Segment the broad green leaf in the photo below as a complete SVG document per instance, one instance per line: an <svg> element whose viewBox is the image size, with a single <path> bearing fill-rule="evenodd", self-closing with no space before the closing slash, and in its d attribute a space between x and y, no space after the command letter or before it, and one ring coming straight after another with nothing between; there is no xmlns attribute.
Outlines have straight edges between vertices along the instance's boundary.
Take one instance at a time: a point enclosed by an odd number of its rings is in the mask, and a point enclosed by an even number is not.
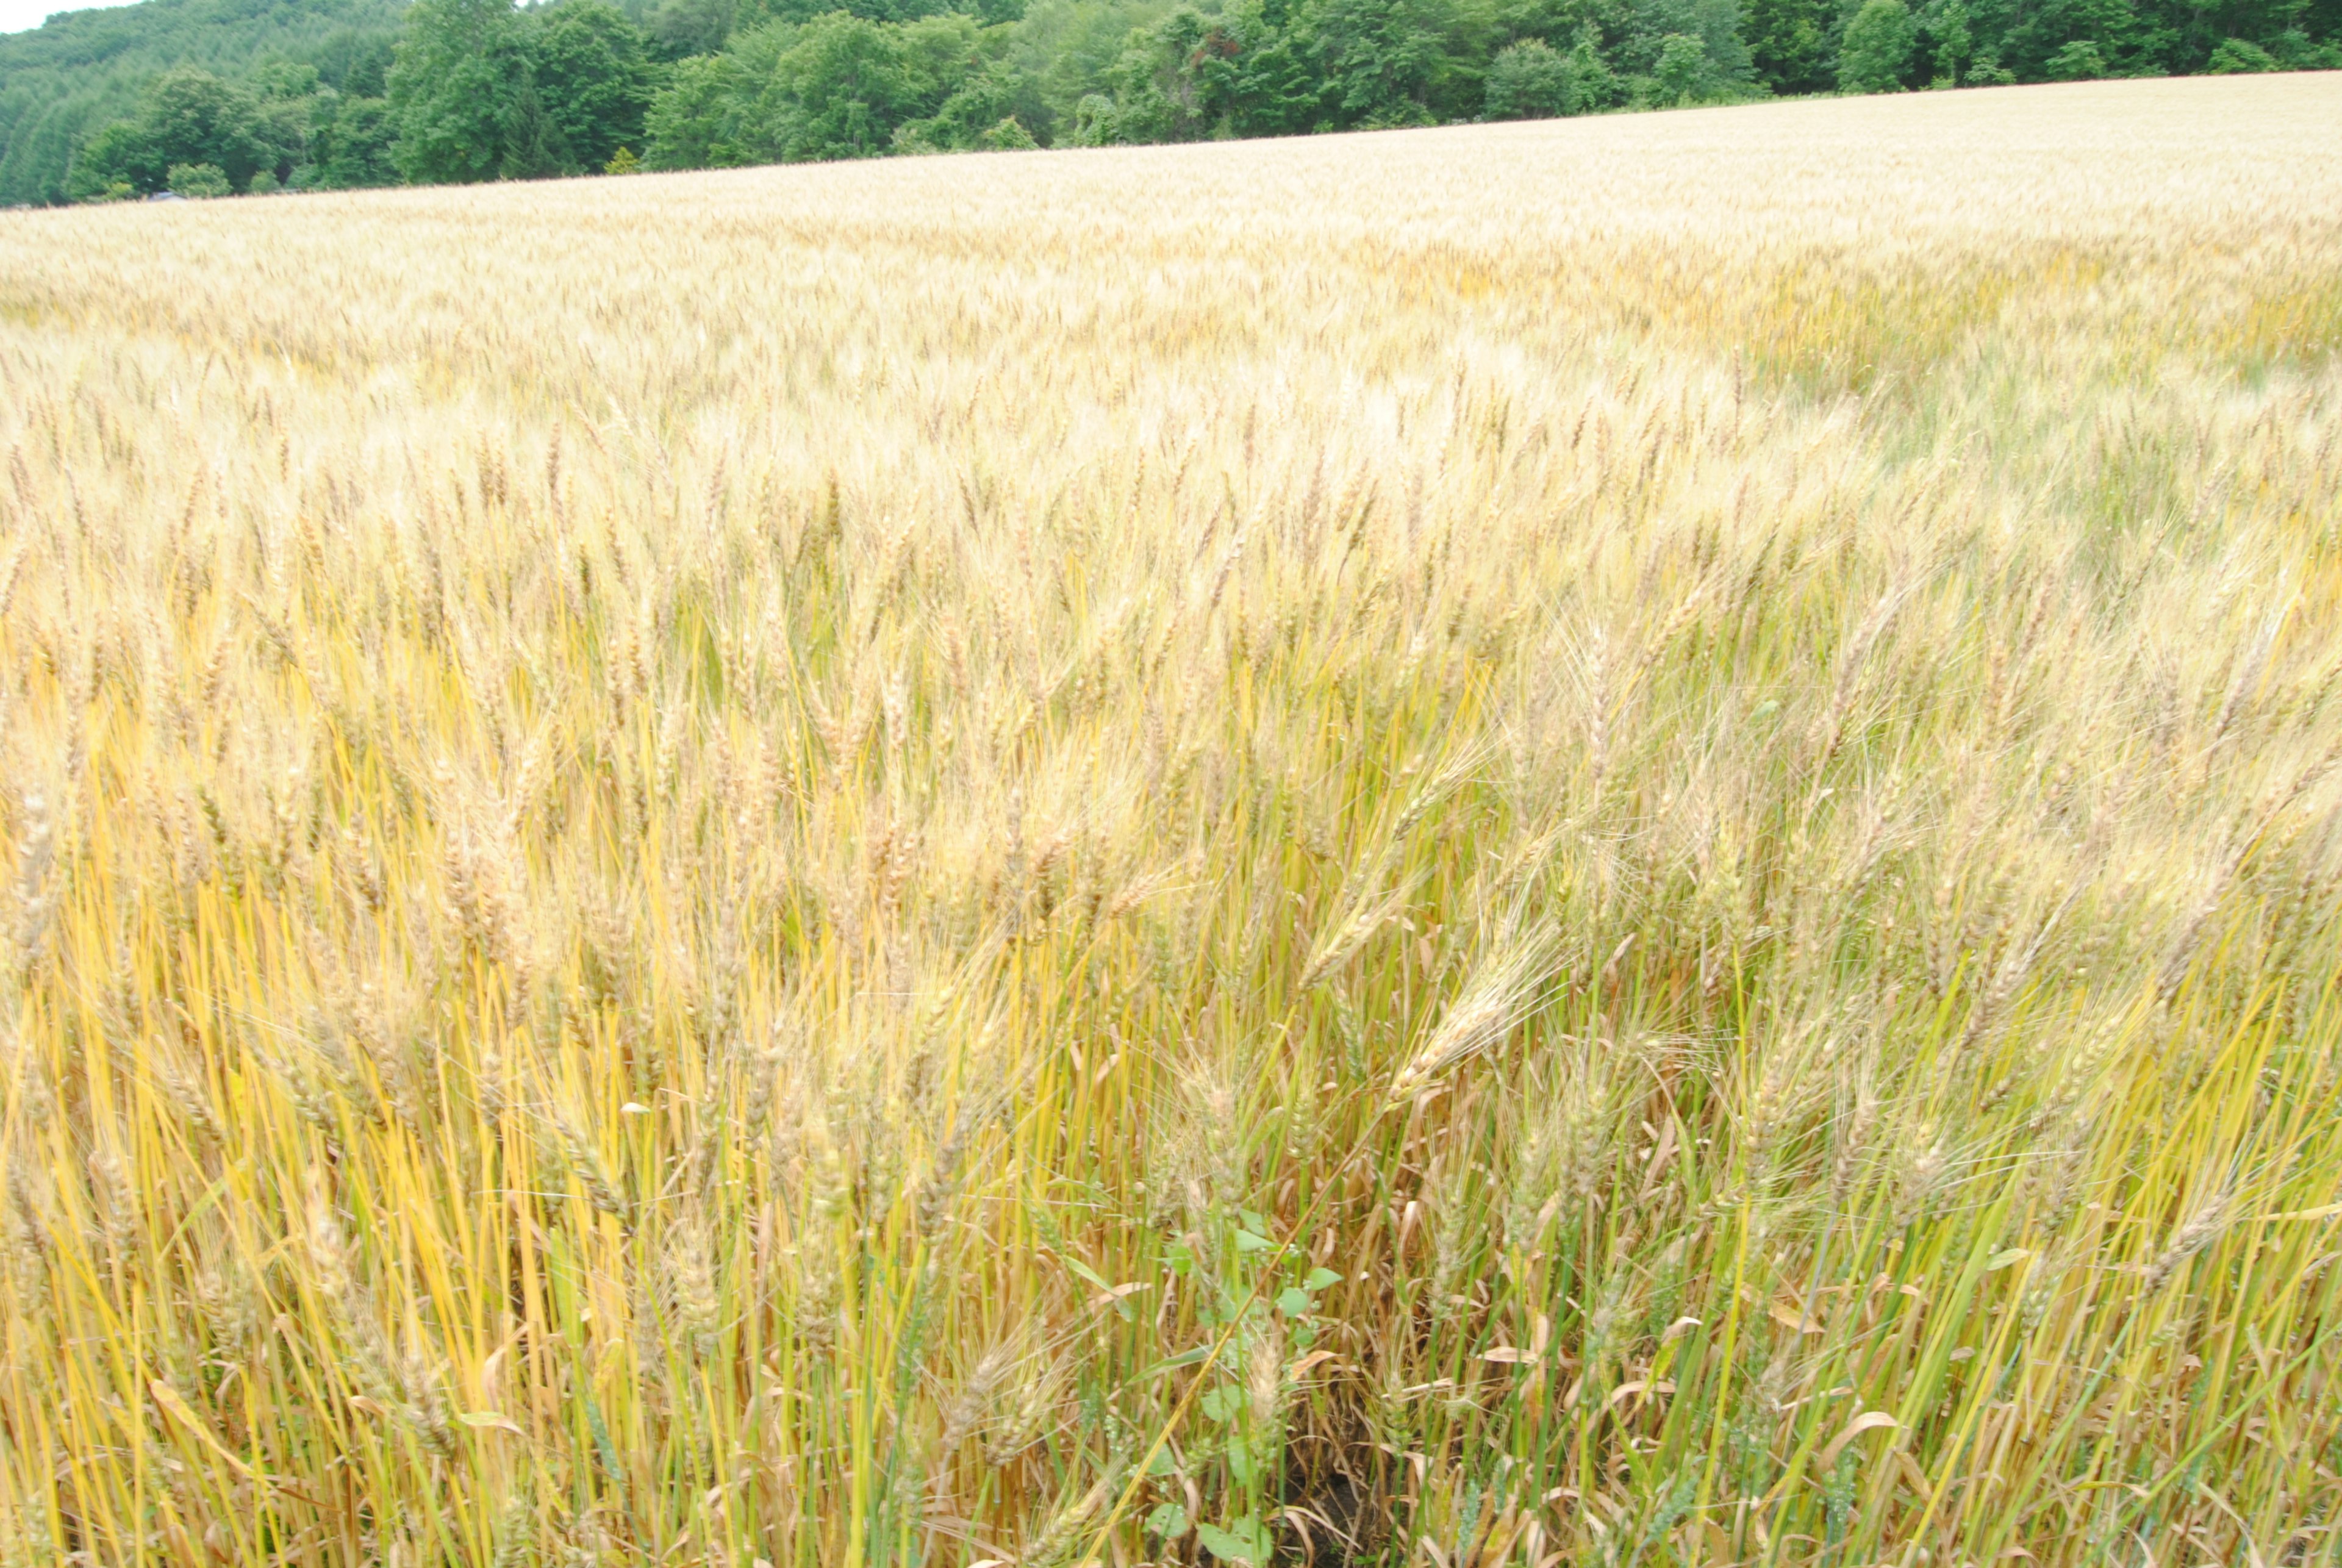
<svg viewBox="0 0 2342 1568"><path fill-rule="evenodd" d="M1231 1432L1226 1443L1226 1460L1230 1476L1239 1487L1249 1491L1257 1482L1259 1471L1258 1461L1250 1444L1240 1432Z"/></svg>
<svg viewBox="0 0 2342 1568"><path fill-rule="evenodd" d="M1196 1527L1197 1536L1208 1552L1222 1561L1243 1563L1264 1568L1271 1562L1271 1553L1266 1530L1258 1522L1248 1517L1244 1517L1230 1522L1226 1527L1200 1523Z"/></svg>

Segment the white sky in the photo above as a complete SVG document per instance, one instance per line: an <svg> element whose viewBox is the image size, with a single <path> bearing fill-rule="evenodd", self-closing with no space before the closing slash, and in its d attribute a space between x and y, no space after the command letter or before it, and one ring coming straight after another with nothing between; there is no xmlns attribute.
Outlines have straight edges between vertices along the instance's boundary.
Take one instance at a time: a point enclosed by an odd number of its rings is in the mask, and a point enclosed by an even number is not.
<svg viewBox="0 0 2342 1568"><path fill-rule="evenodd" d="M88 9L129 3L133 0L0 0L0 33L12 33L39 26L47 15L57 11Z"/></svg>

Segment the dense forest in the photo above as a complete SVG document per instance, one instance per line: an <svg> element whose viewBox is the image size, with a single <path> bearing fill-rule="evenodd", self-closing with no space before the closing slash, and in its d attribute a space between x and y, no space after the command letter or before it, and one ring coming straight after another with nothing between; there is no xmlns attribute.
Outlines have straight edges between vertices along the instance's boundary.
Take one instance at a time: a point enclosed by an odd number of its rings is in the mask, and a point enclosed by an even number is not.
<svg viewBox="0 0 2342 1568"><path fill-rule="evenodd" d="M285 171L309 165L320 91L379 96L405 10L399 0L146 0L125 8L73 12L54 16L41 28L0 37L0 205L65 201L68 176L85 144L111 122L135 118L168 74L218 84L250 132L290 139L298 155Z"/></svg>
<svg viewBox="0 0 2342 1568"><path fill-rule="evenodd" d="M0 205L453 182L977 149L1161 142L1560 115L1770 96L2137 75L2342 67L2342 0L566 0L523 8L495 0L150 0L121 10L70 13L0 42Z"/></svg>

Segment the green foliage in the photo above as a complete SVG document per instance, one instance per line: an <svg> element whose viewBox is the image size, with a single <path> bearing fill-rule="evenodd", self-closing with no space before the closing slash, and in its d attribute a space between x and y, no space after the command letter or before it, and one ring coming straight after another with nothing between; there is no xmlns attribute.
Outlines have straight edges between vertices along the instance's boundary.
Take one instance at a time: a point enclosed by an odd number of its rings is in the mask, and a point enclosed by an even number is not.
<svg viewBox="0 0 2342 1568"><path fill-rule="evenodd" d="M1309 46L1319 65L1335 123L1344 128L1423 125L1465 117L1480 100L1483 20L1458 0L1320 0L1303 21Z"/></svg>
<svg viewBox="0 0 2342 1568"><path fill-rule="evenodd" d="M1566 57L1578 112L1592 112L1615 106L1623 101L1624 85L1603 59L1590 38L1582 38Z"/></svg>
<svg viewBox="0 0 2342 1568"><path fill-rule="evenodd" d="M72 166L65 189L73 201L119 200L123 195L145 194L163 187L166 166L155 161L153 146L135 125L116 121L100 129L83 147Z"/></svg>
<svg viewBox="0 0 2342 1568"><path fill-rule="evenodd" d="M400 172L393 154L398 124L385 97L345 96L328 105L313 140L314 163L308 183L321 187L345 189L398 184Z"/></svg>
<svg viewBox="0 0 2342 1568"><path fill-rule="evenodd" d="M32 35L0 39L0 202L88 200L160 188L173 162L212 163L240 190L261 174L300 189L537 177L606 170L622 147L654 169L1033 145L1177 142L1566 115L1747 97L2206 71L2222 74L2342 67L2342 0L563 0L519 10L507 0L147 0L120 11L66 14Z"/></svg>
<svg viewBox="0 0 2342 1568"><path fill-rule="evenodd" d="M1150 7L1148 0L1040 0L1015 22L976 26L975 42L925 71L911 69L910 29L952 18L916 15L936 0L856 0L823 13L835 0L748 0L778 19L732 39L712 64L679 65L646 117L653 165L670 168L786 158L943 151L1000 145L1009 121L1040 145L1158 143L1585 113L1626 102L1641 106L1727 101L1768 92L1887 91L1925 85L1986 84L2107 69L2116 49L2141 49L2132 0L2048 0L2046 9L2017 18L2002 0L1882 0L1839 13L1826 0L1224 0Z"/></svg>
<svg viewBox="0 0 2342 1568"><path fill-rule="evenodd" d="M1113 100L1101 93L1084 95L1077 107L1072 122L1070 138L1074 145L1093 147L1110 144L1116 139L1116 112Z"/></svg>
<svg viewBox="0 0 2342 1568"><path fill-rule="evenodd" d="M1483 76L1496 42L1490 15L1466 0L1318 0L1296 8L1266 0L1252 0L1213 14L1182 6L1152 25L1135 30L1089 103L1076 108L1075 141L1158 142L1435 124L1474 117L1486 107Z"/></svg>
<svg viewBox="0 0 2342 1568"><path fill-rule="evenodd" d="M400 0L147 0L115 9L60 13L39 28L0 37L0 205L59 202L92 195L89 175L73 173L81 148L110 125L135 119L144 93L163 73L176 67L199 67L225 81L242 82L288 60L315 67L322 91L346 91L345 79L377 54L385 56L397 25ZM148 189L160 183L165 170L155 167Z"/></svg>
<svg viewBox="0 0 2342 1568"><path fill-rule="evenodd" d="M753 33L723 55L681 61L646 115L649 166L666 168L876 156L893 151L970 146L1010 113L1007 96L980 78L981 30L971 17L955 13L891 25L837 10L804 24L773 23Z"/></svg>
<svg viewBox="0 0 2342 1568"><path fill-rule="evenodd" d="M508 0L415 0L387 85L396 135L392 157L406 178L422 183L541 177L603 169L622 147L643 143L657 75L648 42L635 23L606 0L565 0L541 10L516 12Z"/></svg>
<svg viewBox="0 0 2342 1568"><path fill-rule="evenodd" d="M757 154L750 130L749 113L753 97L753 74L740 55L730 53L686 59L677 64L646 115L648 147L644 163L651 169L737 166L756 161Z"/></svg>
<svg viewBox="0 0 2342 1568"><path fill-rule="evenodd" d="M1491 121L1562 116L1576 113L1578 107L1567 58L1540 39L1527 39L1501 50L1491 62L1485 85L1485 115Z"/></svg>
<svg viewBox="0 0 2342 1568"><path fill-rule="evenodd" d="M217 169L234 187L243 188L259 167L272 164L279 149L271 143L257 97L247 89L195 68L183 67L166 74L150 89L138 126L162 161Z"/></svg>
<svg viewBox="0 0 2342 1568"><path fill-rule="evenodd" d="M1633 101L1645 105L1670 105L1682 100L1687 84L1690 96L1700 101L1718 101L1747 95L1758 89L1737 0L1630 0L1597 20L1599 35L1616 40L1603 54L1613 63ZM1705 64L1696 69L1683 45L1673 45L1673 61L1667 61L1672 38L1696 39ZM1663 62L1666 62L1667 81L1660 81ZM1592 35L1581 30L1581 42Z"/></svg>
<svg viewBox="0 0 2342 1568"><path fill-rule="evenodd" d="M1200 1523L1195 1527L1197 1538L1215 1559L1225 1563L1246 1564L1254 1568L1266 1568L1274 1559L1274 1548L1266 1528L1257 1519L1248 1515L1228 1521L1224 1524Z"/></svg>
<svg viewBox="0 0 2342 1568"><path fill-rule="evenodd" d="M1776 92L1806 94L1827 91L1837 84L1832 61L1834 47L1827 0L1749 0L1744 27L1756 73Z"/></svg>
<svg viewBox="0 0 2342 1568"><path fill-rule="evenodd" d="M764 95L767 109L765 139L784 161L873 156L886 149L896 127L914 116L912 101L916 94L899 30L841 11L805 26L803 37L782 55Z"/></svg>
<svg viewBox="0 0 2342 1568"><path fill-rule="evenodd" d="M1969 68L1974 54L1974 37L1969 12L1963 0L1933 0L1917 16L1921 46L1934 65L1934 84L1947 86L1957 85Z"/></svg>
<svg viewBox="0 0 2342 1568"><path fill-rule="evenodd" d="M167 172L168 188L178 195L192 199L209 199L229 196L233 191L229 176L217 165L208 163L171 165Z"/></svg>
<svg viewBox="0 0 2342 1568"><path fill-rule="evenodd" d="M536 90L562 150L564 166L572 169L605 168L620 147L641 144L654 82L642 33L607 0L563 0L537 15L529 42Z"/></svg>
<svg viewBox="0 0 2342 1568"><path fill-rule="evenodd" d="M1847 25L1838 67L1840 90L1857 94L1898 91L1917 44L1917 28L1904 0L1867 0Z"/></svg>
<svg viewBox="0 0 2342 1568"><path fill-rule="evenodd" d="M666 0L648 15L645 28L650 50L657 60L671 62L717 52L735 30L736 16L736 0Z"/></svg>
<svg viewBox="0 0 2342 1568"><path fill-rule="evenodd" d="M335 34L311 53L318 64L321 85L345 96L385 98L388 72L394 63L397 35L395 30L385 29L375 33L349 30Z"/></svg>
<svg viewBox="0 0 2342 1568"><path fill-rule="evenodd" d="M199 67L182 66L164 74L148 86L135 119L109 123L85 142L69 171L66 190L75 199L101 198L120 184L144 194L165 187L173 165L216 170L234 190L245 189L261 173L275 178L301 160L307 135L305 98L265 98L245 85L224 80ZM277 84L315 91L314 71L281 73Z"/></svg>
<svg viewBox="0 0 2342 1568"><path fill-rule="evenodd" d="M1022 21L1005 31L1000 60L1019 80L1025 123L1042 142L1092 144L1110 125L1112 104L1110 75L1135 34L1153 26L1176 7L1174 0L1034 0ZM1083 105L1094 97L1104 102L1106 120L1100 120L1100 104ZM1233 25L1240 19L1223 11L1223 22ZM1247 64L1263 63L1256 53Z"/></svg>
<svg viewBox="0 0 2342 1568"><path fill-rule="evenodd" d="M2072 81L2101 78L2109 74L2107 63L2098 45L2093 41L2083 39L2067 43L2050 57L2044 68L2044 75L2051 81Z"/></svg>
<svg viewBox="0 0 2342 1568"><path fill-rule="evenodd" d="M1192 1527L1186 1510L1181 1504L1166 1503L1152 1510L1144 1522L1144 1528L1147 1535L1167 1541L1175 1541L1186 1535Z"/></svg>
<svg viewBox="0 0 2342 1568"><path fill-rule="evenodd" d="M886 25L842 12L826 15L796 30L762 85L756 135L761 147L783 162L876 156L890 150L897 129L937 111L966 81L976 47L976 25L965 15L941 15L906 25Z"/></svg>
<svg viewBox="0 0 2342 1568"><path fill-rule="evenodd" d="M494 179L537 177L557 172L560 161L550 124L535 91L535 68L521 19L507 0L414 0L388 81L388 97L397 130L393 157L405 179L418 183L471 183Z"/></svg>
<svg viewBox="0 0 2342 1568"><path fill-rule="evenodd" d="M1018 116L1018 85L1015 73L993 62L965 75L932 115L902 124L893 135L894 150L905 152L961 150L1014 150L1039 145Z"/></svg>
<svg viewBox="0 0 2342 1568"><path fill-rule="evenodd" d="M1661 105L1696 103L1709 95L1711 85L1710 65L1699 38L1679 34L1664 38L1660 55L1653 73L1656 100Z"/></svg>
<svg viewBox="0 0 2342 1568"><path fill-rule="evenodd" d="M2231 38L2223 41L2213 52L2207 67L2208 74L2222 75L2273 72L2283 68L2279 62L2267 50L2245 40Z"/></svg>
<svg viewBox="0 0 2342 1568"><path fill-rule="evenodd" d="M1133 142L1183 142L1242 132L1231 122L1229 64L1246 54L1241 25L1224 25L1191 7L1182 6L1152 28L1136 31L1106 75L1112 108L1095 115L1090 129L1096 139Z"/></svg>

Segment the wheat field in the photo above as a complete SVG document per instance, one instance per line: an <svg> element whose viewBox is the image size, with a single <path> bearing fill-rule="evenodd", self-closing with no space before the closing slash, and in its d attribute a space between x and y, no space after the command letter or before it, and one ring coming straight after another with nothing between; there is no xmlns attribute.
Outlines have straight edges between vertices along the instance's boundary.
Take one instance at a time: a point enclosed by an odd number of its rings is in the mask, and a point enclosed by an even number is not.
<svg viewBox="0 0 2342 1568"><path fill-rule="evenodd" d="M2342 75L1996 90L1223 146L1022 155L0 216L0 1563L354 1565L1378 1564L2314 1564L2342 1559Z"/></svg>

